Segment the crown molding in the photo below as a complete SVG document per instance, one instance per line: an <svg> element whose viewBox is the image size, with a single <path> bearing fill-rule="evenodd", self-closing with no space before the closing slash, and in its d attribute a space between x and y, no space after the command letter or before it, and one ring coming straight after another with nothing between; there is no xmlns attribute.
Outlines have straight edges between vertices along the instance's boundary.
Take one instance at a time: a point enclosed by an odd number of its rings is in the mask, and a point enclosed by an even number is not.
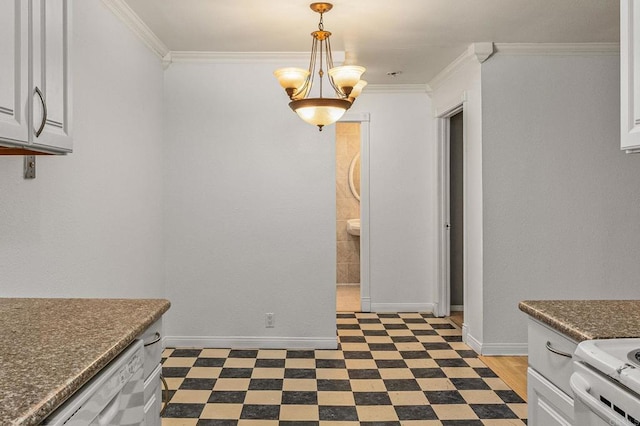
<svg viewBox="0 0 640 426"><path fill-rule="evenodd" d="M463 53L440 72L428 83L429 91L435 90L439 87L454 74L468 65L474 63L482 63L488 59L495 51L493 42L482 42L480 43L474 43L468 46L468 47Z"/></svg>
<svg viewBox="0 0 640 426"><path fill-rule="evenodd" d="M126 25L132 30L134 34L138 36L149 49L161 59L171 52L169 49L153 32L125 2L124 0L102 0L105 5Z"/></svg>
<svg viewBox="0 0 640 426"><path fill-rule="evenodd" d="M427 93L429 88L426 84L368 84L363 91L363 93L384 93Z"/></svg>
<svg viewBox="0 0 640 426"><path fill-rule="evenodd" d="M503 55L564 55L568 56L577 55L619 55L620 51L620 43L495 43L496 52Z"/></svg>

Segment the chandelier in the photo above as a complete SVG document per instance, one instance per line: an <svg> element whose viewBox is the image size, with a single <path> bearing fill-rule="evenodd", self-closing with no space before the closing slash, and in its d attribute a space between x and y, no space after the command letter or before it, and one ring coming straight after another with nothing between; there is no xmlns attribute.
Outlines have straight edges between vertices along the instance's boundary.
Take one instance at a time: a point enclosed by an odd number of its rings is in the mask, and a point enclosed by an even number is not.
<svg viewBox="0 0 640 426"><path fill-rule="evenodd" d="M331 124L339 120L350 107L368 82L360 79L365 70L363 66L349 65L334 67L330 42L331 33L324 30L323 19L323 14L333 8L331 3L312 3L309 8L320 14L318 30L311 33L313 37L310 62L308 69L289 67L276 70L274 74L291 100L289 104L290 108L297 113L300 118L313 125L317 125L321 132L323 126ZM335 93L335 97L323 98L323 81L325 77L325 67L327 71L327 79ZM319 80L319 97L309 97L316 73L316 67Z"/></svg>

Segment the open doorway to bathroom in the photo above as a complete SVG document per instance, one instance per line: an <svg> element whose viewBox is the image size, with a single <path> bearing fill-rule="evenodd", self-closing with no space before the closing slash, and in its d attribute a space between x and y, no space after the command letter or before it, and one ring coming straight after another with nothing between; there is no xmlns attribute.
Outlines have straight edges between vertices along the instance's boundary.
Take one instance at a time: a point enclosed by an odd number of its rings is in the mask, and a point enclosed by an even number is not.
<svg viewBox="0 0 640 426"><path fill-rule="evenodd" d="M463 257L464 251L464 181L463 166L464 162L463 133L463 112L461 111L449 118L449 222L448 226L450 246L449 264L450 270L450 319L461 328L464 321L464 261Z"/></svg>
<svg viewBox="0 0 640 426"><path fill-rule="evenodd" d="M360 159L361 135L361 122L336 122L336 289L336 311L341 312L359 312L361 308L361 244L360 237L361 163Z"/></svg>

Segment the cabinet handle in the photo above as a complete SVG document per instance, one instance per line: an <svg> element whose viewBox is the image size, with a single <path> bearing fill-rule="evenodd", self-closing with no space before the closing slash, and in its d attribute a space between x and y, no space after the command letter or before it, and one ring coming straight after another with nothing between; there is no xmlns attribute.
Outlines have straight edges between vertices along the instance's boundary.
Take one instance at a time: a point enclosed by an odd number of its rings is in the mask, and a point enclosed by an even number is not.
<svg viewBox="0 0 640 426"><path fill-rule="evenodd" d="M161 418L163 416L167 406L169 402L169 390L168 385L165 379L161 373L160 378L163 385L163 398L162 396L163 405L160 414Z"/></svg>
<svg viewBox="0 0 640 426"><path fill-rule="evenodd" d="M550 341L547 341L546 344L546 349L553 353L564 357L571 358L572 358L572 355L568 353L560 351L552 347Z"/></svg>
<svg viewBox="0 0 640 426"><path fill-rule="evenodd" d="M35 92L38 96L40 99L43 109L43 114L41 123L39 128L35 132L35 136L38 138L44 129L46 122L48 113L47 110L46 101L45 103L44 97L40 89L36 86L35 88Z"/></svg>
<svg viewBox="0 0 640 426"><path fill-rule="evenodd" d="M153 341L146 343L144 343L144 347L150 346L160 341L161 339L160 333L159 332L155 332L154 339Z"/></svg>

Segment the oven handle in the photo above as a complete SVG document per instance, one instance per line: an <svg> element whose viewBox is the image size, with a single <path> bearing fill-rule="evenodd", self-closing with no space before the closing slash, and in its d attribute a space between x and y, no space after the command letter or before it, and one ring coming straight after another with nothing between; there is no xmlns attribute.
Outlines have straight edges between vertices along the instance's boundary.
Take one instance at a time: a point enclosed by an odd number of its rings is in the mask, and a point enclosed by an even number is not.
<svg viewBox="0 0 640 426"><path fill-rule="evenodd" d="M572 373L570 380L570 386L574 393L574 396L588 407L591 411L610 424L616 424L617 419L611 416L612 412L603 407L601 403L594 397L588 393L591 387L585 378L577 373Z"/></svg>
<svg viewBox="0 0 640 426"><path fill-rule="evenodd" d="M572 355L571 354L560 351L552 347L551 342L549 341L547 341L545 346L547 350L548 350L553 353L564 357L571 358L572 358Z"/></svg>

